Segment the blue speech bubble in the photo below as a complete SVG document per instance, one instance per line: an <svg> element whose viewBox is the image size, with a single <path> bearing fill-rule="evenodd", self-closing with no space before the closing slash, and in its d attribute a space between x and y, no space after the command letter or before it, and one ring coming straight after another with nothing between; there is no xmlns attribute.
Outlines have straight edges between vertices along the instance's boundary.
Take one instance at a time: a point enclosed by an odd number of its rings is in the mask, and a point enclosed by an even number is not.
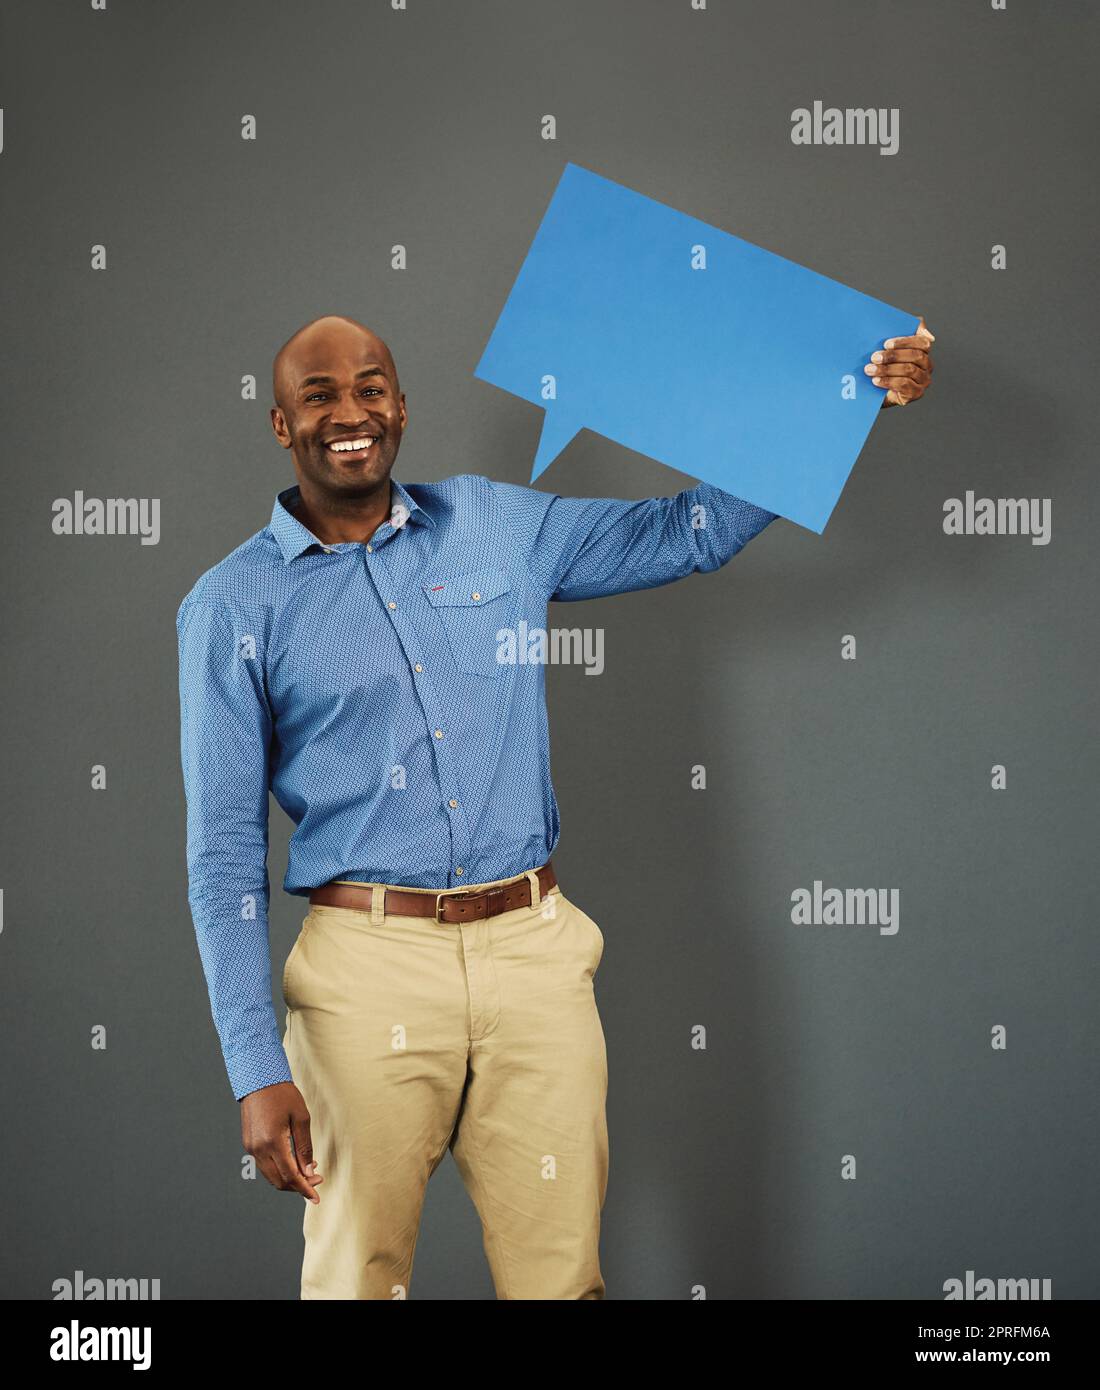
<svg viewBox="0 0 1100 1390"><path fill-rule="evenodd" d="M569 162L561 178L474 374L546 410L531 477L534 481L583 427L822 533L877 415L885 394L864 375L863 367L886 338L914 333L920 319Z"/></svg>

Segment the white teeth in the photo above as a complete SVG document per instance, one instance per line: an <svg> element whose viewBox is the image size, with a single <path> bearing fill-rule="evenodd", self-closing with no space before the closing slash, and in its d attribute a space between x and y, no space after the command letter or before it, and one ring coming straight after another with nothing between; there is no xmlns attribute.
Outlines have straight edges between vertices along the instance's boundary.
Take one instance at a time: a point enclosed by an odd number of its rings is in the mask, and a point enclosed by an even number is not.
<svg viewBox="0 0 1100 1390"><path fill-rule="evenodd" d="M375 437L363 437L357 440L345 441L339 441L328 444L328 448L335 452L345 452L362 450L371 447L375 441Z"/></svg>

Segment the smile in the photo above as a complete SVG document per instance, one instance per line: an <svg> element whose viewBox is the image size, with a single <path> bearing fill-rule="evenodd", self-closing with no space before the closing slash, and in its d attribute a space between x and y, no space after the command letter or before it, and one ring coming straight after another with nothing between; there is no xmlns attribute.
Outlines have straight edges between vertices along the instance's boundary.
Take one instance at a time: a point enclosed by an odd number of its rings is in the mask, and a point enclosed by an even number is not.
<svg viewBox="0 0 1100 1390"><path fill-rule="evenodd" d="M355 455L364 455L378 440L379 436L363 436L355 439L334 441L326 445L327 450L335 453Z"/></svg>

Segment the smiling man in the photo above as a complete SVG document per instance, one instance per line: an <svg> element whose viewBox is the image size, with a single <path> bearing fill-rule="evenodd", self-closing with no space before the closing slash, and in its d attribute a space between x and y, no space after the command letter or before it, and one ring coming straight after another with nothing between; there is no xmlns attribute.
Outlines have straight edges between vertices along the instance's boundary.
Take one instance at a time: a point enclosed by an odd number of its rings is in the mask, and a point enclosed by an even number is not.
<svg viewBox="0 0 1100 1390"><path fill-rule="evenodd" d="M562 497L472 474L405 486L391 476L408 417L392 354L374 333L344 316L324 316L295 333L274 359L272 428L292 459L298 482L277 495L269 524L202 576L180 606L177 620L190 901L215 1022L248 1150L273 1186L305 1197L302 1299L393 1299L407 1296L425 1185L449 1147L477 1209L499 1299L603 1299L598 1230L607 1181L606 1052L591 983L604 947L600 927L562 892L550 861L560 827L551 779L543 665L499 660L508 632L546 627L547 604L650 588L723 566L775 516L704 482L673 497L635 501ZM280 1039L271 993L267 866L269 790L295 824L283 888L311 905L281 976L287 1028ZM932 370L924 321L915 337L888 341L867 366L886 404L905 404L925 393Z"/></svg>

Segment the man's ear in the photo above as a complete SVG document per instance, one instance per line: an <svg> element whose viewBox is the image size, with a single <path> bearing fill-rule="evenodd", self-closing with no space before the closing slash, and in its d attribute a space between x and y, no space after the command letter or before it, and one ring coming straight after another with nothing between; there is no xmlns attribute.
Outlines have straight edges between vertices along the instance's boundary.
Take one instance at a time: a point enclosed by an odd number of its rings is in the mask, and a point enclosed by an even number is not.
<svg viewBox="0 0 1100 1390"><path fill-rule="evenodd" d="M272 427L277 439L284 448L289 448L291 443L284 416L280 408L276 406L272 408L270 412Z"/></svg>

